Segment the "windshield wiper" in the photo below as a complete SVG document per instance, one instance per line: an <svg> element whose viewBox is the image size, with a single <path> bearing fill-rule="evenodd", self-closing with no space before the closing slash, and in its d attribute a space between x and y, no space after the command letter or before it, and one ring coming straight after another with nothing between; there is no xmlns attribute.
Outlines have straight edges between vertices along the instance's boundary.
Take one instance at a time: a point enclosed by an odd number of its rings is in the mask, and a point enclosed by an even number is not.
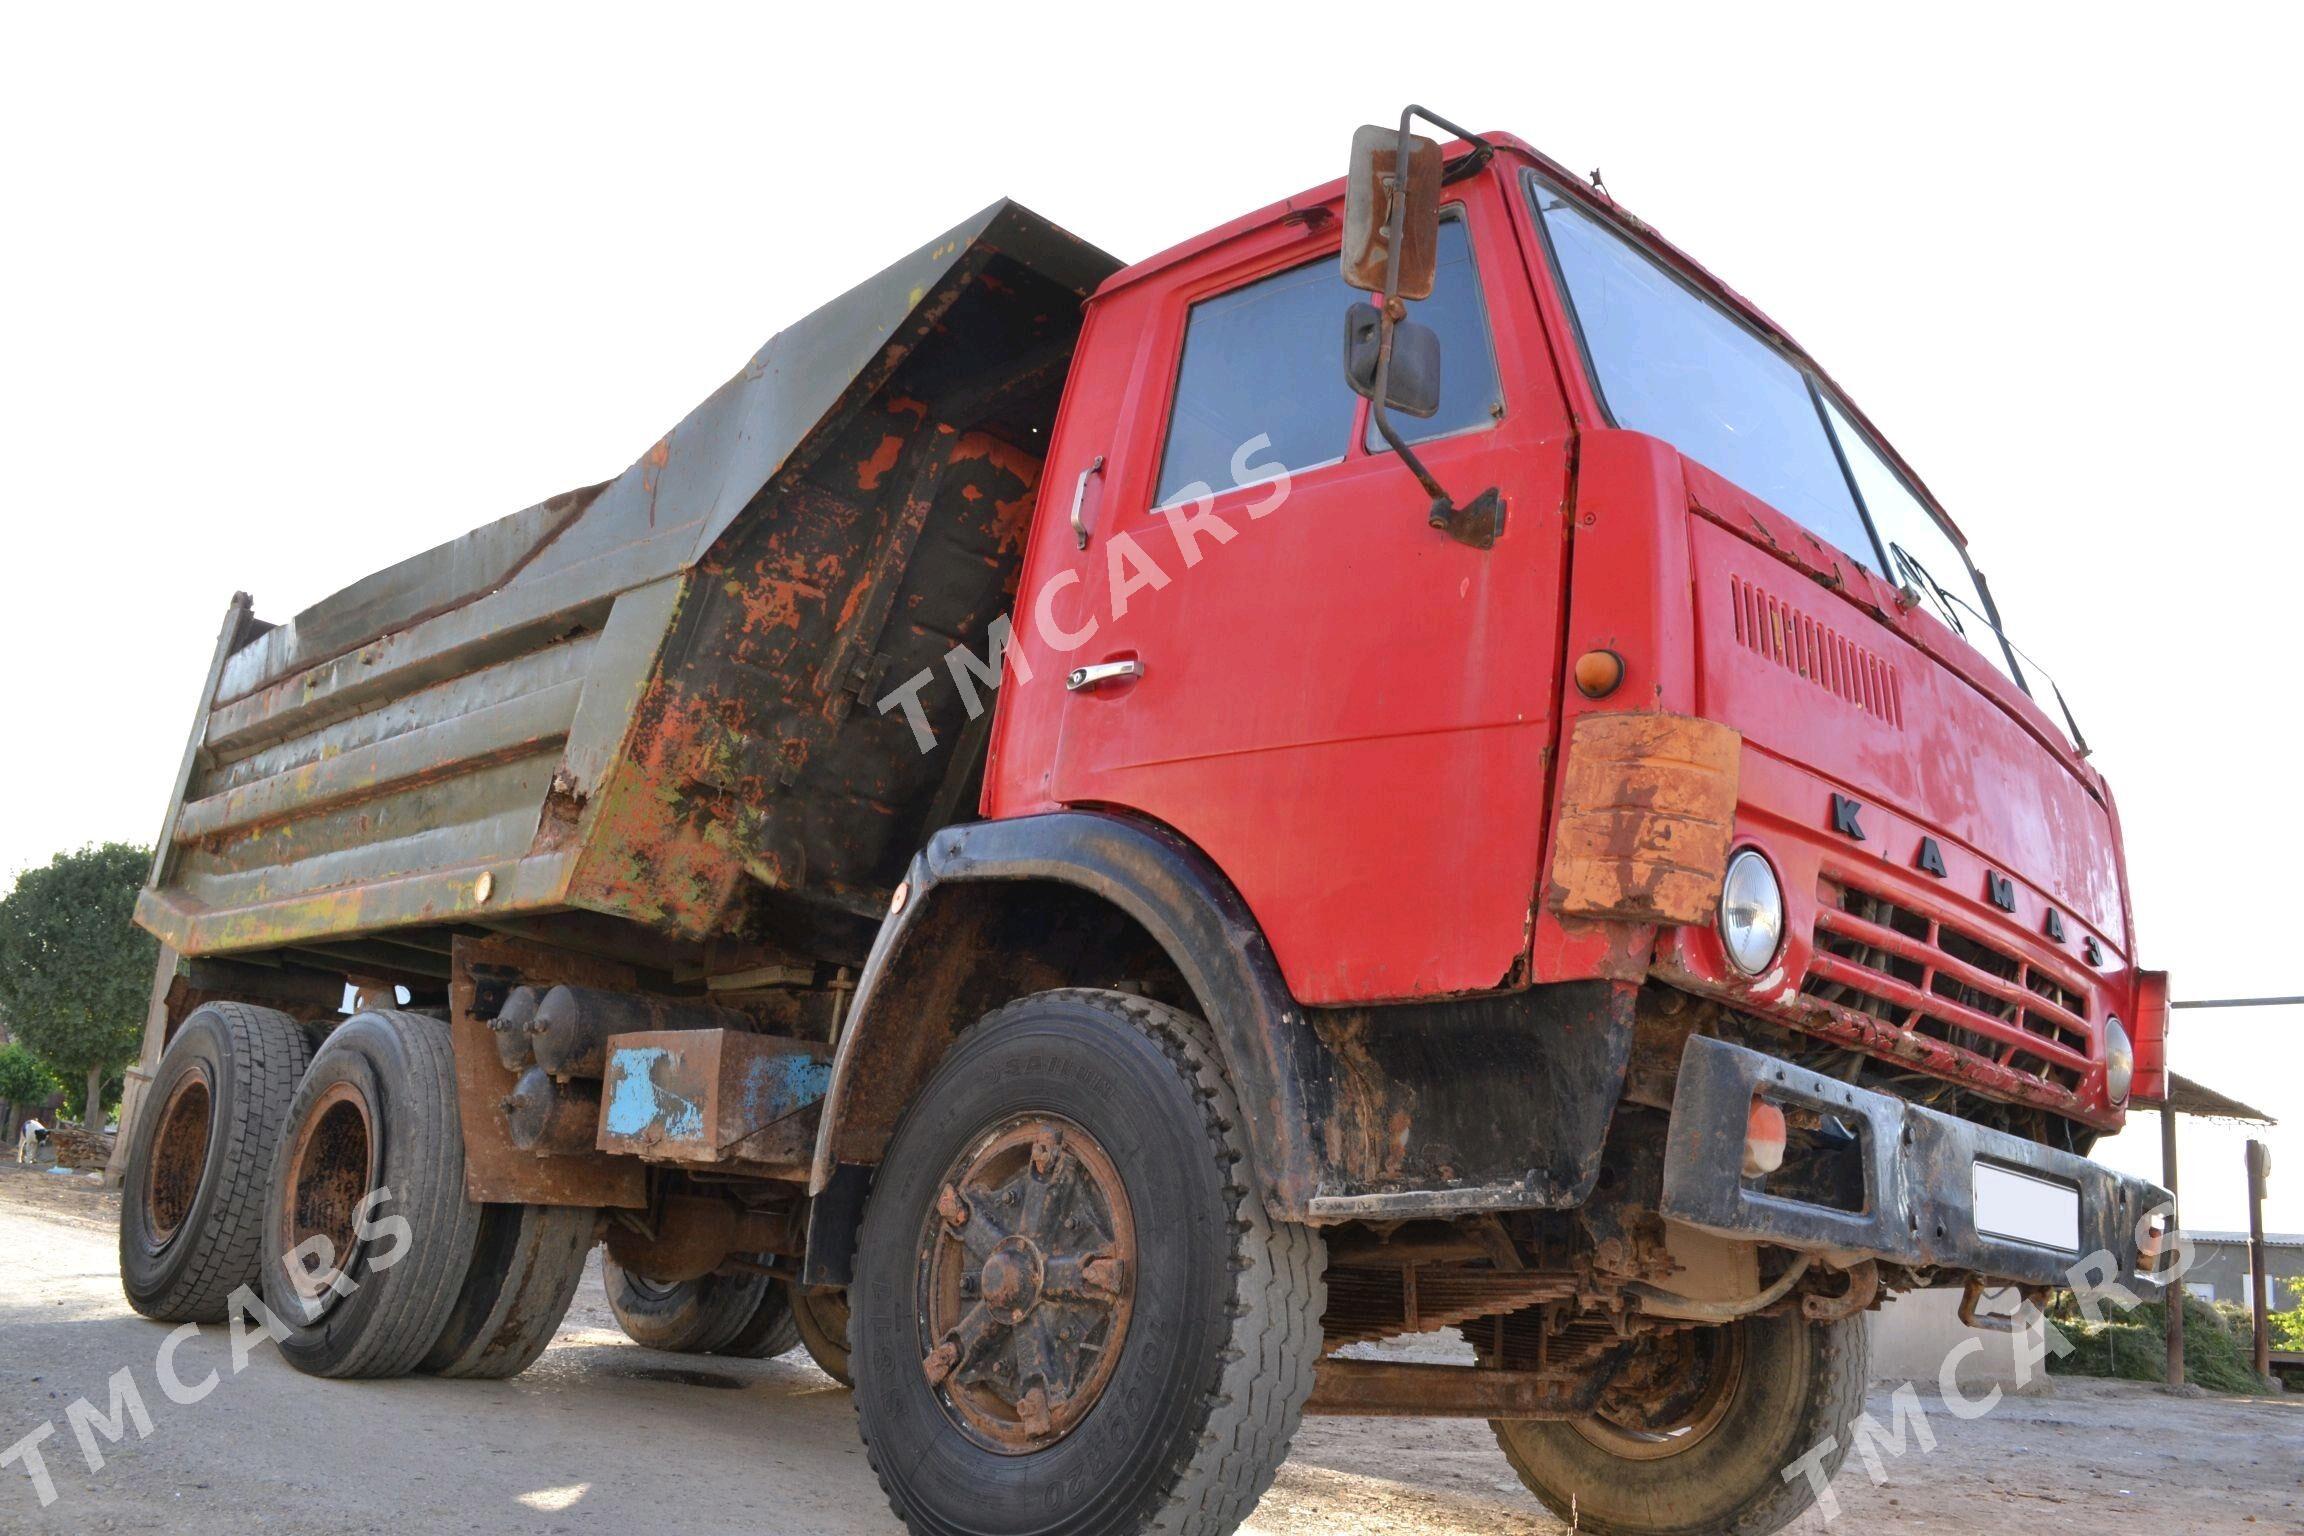
<svg viewBox="0 0 2304 1536"><path fill-rule="evenodd" d="M2019 686L2033 693L2029 680L2033 676L2046 683L2057 705L2074 748L2083 759L2090 754L2088 745L2060 688L2044 666L2013 642L1990 617L1938 583L1919 560L1898 544L1890 542L1890 551L1908 578L1906 583L1935 598L1935 605L1952 629L1964 639L1970 639L1958 611L1965 609L2001 644L2010 659Z"/></svg>
<svg viewBox="0 0 2304 1536"><path fill-rule="evenodd" d="M1956 633L1966 639L1966 630L1957 610L1958 599L1935 580L1922 563L1899 544L1891 542L1890 549L1906 578L1903 584L1908 588L1914 588L1916 577L1917 589L1933 597L1941 616Z"/></svg>

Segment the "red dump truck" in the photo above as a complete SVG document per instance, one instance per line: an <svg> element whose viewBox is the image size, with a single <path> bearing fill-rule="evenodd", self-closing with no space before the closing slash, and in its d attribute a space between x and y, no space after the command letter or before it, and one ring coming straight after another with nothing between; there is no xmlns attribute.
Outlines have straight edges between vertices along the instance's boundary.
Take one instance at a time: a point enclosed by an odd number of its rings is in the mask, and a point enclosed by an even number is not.
<svg viewBox="0 0 2304 1536"><path fill-rule="evenodd" d="M1811 1498L1795 1464L1860 1410L1866 1309L1913 1287L2054 1286L2092 1254L2129 1275L2159 1247L2162 1192L2087 1158L2157 1071L2165 979L2138 969L2115 807L2052 683L2012 641L1954 526L1880 432L1791 338L1608 196L1507 135L1412 134L1412 113L1355 138L1350 173L1126 267L1013 203L998 203L791 326L616 479L545 501L366 578L280 625L229 608L138 915L165 946L127 1146L120 1259L129 1299L156 1319L214 1319L260 1300L294 1366L324 1376L511 1375L544 1348L595 1245L626 1329L656 1348L763 1356L802 1344L844 1381L894 1511L914 1532L1229 1532L1267 1488L1303 1412L1484 1418L1531 1491L1598 1532L1774 1530ZM1408 1362L1344 1346L1442 1329L1470 1343L1465 1364Z"/></svg>

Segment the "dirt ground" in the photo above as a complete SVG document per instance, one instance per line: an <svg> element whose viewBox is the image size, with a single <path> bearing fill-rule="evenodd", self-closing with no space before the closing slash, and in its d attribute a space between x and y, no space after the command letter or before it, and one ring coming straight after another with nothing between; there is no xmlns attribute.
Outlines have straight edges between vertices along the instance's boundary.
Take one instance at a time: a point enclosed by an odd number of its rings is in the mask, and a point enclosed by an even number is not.
<svg viewBox="0 0 2304 1536"><path fill-rule="evenodd" d="M44 1510L18 1468L0 1470L0 1532L243 1531L585 1533L675 1525L686 1532L896 1534L857 1440L847 1394L798 1356L763 1363L673 1356L635 1347L616 1329L594 1276L539 1365L511 1382L327 1382L299 1376L263 1344L234 1375L225 1330L211 1327L177 1353L176 1378L194 1386L213 1368L220 1380L202 1401L179 1406L160 1392L153 1366L165 1329L132 1315L118 1293L114 1247L118 1200L85 1179L0 1167L0 1449L53 1420L58 1432L41 1444L59 1497ZM1853 1460L1834 1484L1843 1512L1830 1523L1813 1511L1795 1530L2101 1534L2108 1529L2304 1533L2304 1399L2171 1398L2147 1386L2060 1380L2049 1397L2008 1398L1990 1415L1966 1423L1935 1410L1936 1449L1889 1459L1879 1488ZM1520 1486L1480 1423L1312 1419L1248 1528L1266 1536L1529 1536L1565 1532ZM67 1422L66 1405L86 1394L105 1407L108 1378L131 1367L153 1421L151 1435L104 1446L104 1467L89 1471ZM1886 1422L1886 1392L1877 1391L1871 1411Z"/></svg>

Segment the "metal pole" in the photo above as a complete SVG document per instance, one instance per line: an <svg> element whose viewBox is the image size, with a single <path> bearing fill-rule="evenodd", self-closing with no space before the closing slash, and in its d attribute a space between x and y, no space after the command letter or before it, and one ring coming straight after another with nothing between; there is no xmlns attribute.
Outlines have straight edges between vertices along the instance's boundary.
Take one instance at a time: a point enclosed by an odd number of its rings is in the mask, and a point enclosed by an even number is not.
<svg viewBox="0 0 2304 1536"><path fill-rule="evenodd" d="M2166 1382L2171 1388L2183 1385L2185 1378L2184 1313L2185 1290L2179 1276L2168 1285L2164 1298L2165 1314ZM2171 1107L2163 1103L2160 1111L2163 1182L2173 1201L2178 1193L2177 1116ZM2172 1235L2179 1227L2178 1211L2171 1209L2166 1227ZM2162 1263L2168 1262L2173 1254L2160 1255Z"/></svg>
<svg viewBox="0 0 2304 1536"><path fill-rule="evenodd" d="M2252 1139L2245 1145L2249 1186L2251 1275L2251 1304L2254 1334L2254 1368L2259 1378L2270 1378L2268 1311L2269 1278L2263 1224L2262 1207L2269 1170L2269 1152L2265 1143Z"/></svg>
<svg viewBox="0 0 2304 1536"><path fill-rule="evenodd" d="M2304 995L2291 996L2247 998L2205 999L2174 1001L2168 1005L2173 1009L2197 1009L2304 1005Z"/></svg>

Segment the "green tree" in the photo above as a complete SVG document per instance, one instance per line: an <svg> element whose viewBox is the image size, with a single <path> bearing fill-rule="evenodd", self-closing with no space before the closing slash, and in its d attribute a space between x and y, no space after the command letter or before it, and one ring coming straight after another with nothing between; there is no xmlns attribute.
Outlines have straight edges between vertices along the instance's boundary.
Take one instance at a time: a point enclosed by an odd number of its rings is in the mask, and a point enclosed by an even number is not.
<svg viewBox="0 0 2304 1536"><path fill-rule="evenodd" d="M18 1042L0 1045L0 1102L5 1102L7 1110L0 1118L0 1132L12 1141L22 1119L62 1088L60 1081L44 1062L28 1048Z"/></svg>
<svg viewBox="0 0 2304 1536"><path fill-rule="evenodd" d="M105 1083L118 1075L138 1053L157 956L157 941L131 923L136 896L150 868L151 852L116 842L57 855L48 865L25 872L0 904L0 1007L17 1039L69 1077L85 1079L82 1113L90 1126L100 1123Z"/></svg>
<svg viewBox="0 0 2304 1536"><path fill-rule="evenodd" d="M2287 1352L2304 1352L2304 1277L2283 1282L2291 1302L2289 1309L2267 1313L2272 1350Z"/></svg>

